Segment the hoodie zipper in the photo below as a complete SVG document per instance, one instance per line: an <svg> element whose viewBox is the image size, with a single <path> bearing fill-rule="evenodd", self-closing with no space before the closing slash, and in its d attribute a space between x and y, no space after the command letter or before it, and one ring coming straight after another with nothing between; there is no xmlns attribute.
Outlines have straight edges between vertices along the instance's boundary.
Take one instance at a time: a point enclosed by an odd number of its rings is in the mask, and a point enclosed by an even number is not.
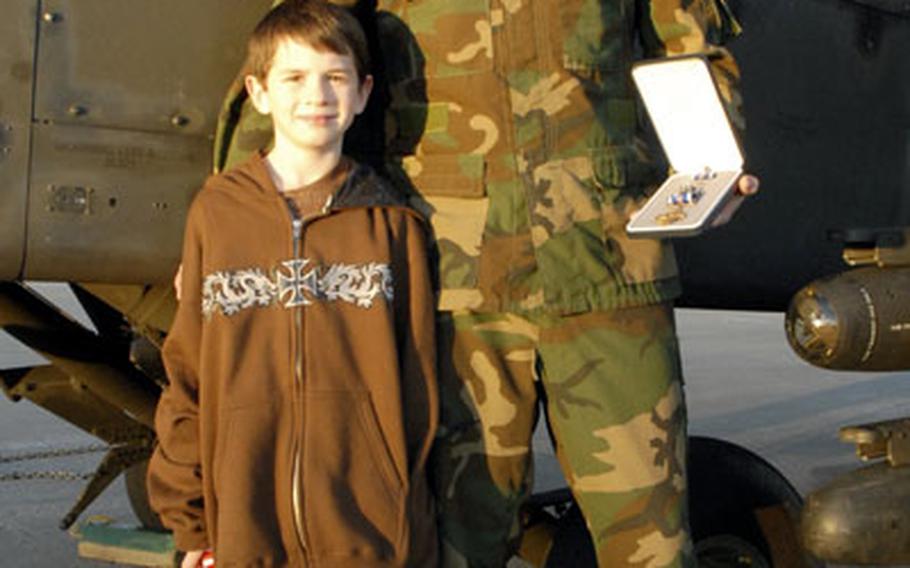
<svg viewBox="0 0 910 568"><path fill-rule="evenodd" d="M304 306L295 306L294 321L296 332L294 364L294 388L296 395L294 399L297 414L300 418L300 425L294 439L291 497L295 530L299 543L308 562L310 561L308 543L304 522L303 507L304 496L301 495L303 468L303 450L304 423L306 418L303 414L304 399L303 395L304 387L304 372L303 349L304 341L303 312ZM291 219L293 242L293 255L295 260L300 260L302 252L303 230L306 224L314 219L328 214L333 202L333 195L329 197L320 212L307 218L300 217L296 205L290 199L286 200Z"/></svg>
<svg viewBox="0 0 910 568"><path fill-rule="evenodd" d="M294 387L295 395L293 404L300 419L294 440L292 478L292 486L291 490L294 526L299 543L305 556L309 560L307 539L303 522L302 497L300 493L302 485L302 444L305 417L302 410L303 404L303 327L302 316L303 306L295 306L294 311L294 324L296 332L296 339L294 349ZM295 260L300 259L303 224L303 220L299 218L293 205L288 202L291 219L293 239L293 255Z"/></svg>

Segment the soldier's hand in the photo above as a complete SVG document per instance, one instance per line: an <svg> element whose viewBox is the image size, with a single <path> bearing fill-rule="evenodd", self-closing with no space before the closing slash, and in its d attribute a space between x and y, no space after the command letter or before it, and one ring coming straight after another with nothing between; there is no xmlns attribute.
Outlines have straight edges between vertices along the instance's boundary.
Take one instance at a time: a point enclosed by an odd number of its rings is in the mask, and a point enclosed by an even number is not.
<svg viewBox="0 0 910 568"><path fill-rule="evenodd" d="M711 225L713 227L721 226L729 222L746 197L756 194L759 190L760 182L757 177L749 174L744 174L738 179L736 193L725 206L715 219Z"/></svg>

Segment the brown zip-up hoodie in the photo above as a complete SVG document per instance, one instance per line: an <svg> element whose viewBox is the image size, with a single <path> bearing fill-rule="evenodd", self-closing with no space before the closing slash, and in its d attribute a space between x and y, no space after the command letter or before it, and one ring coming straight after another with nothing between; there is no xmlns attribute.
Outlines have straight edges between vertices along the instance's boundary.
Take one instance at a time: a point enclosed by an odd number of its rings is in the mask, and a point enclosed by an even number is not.
<svg viewBox="0 0 910 568"><path fill-rule="evenodd" d="M271 179L260 155L236 169L209 179L189 210L183 254L182 300L163 352L170 382L160 400L156 420L159 442L150 465L148 483L151 502L183 551L214 547L218 566L282 566L337 567L435 566L436 558L435 522L424 469L437 420L433 297L426 256L426 229L421 219L403 205L404 200L369 169L357 165L321 213L296 221Z"/></svg>

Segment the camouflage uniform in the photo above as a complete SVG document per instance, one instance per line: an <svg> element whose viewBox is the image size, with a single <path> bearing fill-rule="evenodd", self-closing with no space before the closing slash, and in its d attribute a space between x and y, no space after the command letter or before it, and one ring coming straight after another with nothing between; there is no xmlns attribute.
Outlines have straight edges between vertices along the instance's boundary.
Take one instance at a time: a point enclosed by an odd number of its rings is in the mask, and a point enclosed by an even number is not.
<svg viewBox="0 0 910 568"><path fill-rule="evenodd" d="M665 242L628 239L623 229L629 215L666 175L666 166L645 130L628 72L638 58L689 53L710 53L715 74L734 121L739 121L736 65L719 45L740 31L723 0L378 0L377 16L368 22L382 47L380 89L373 102L385 108L382 146L353 144L352 148L381 152L388 175L410 190L413 203L431 218L438 250L442 422L435 452L435 477L446 566L502 566L518 536L517 512L531 488L530 441L540 395L545 400L559 458L597 546L601 567L692 565L685 504L685 418L676 338L669 303L680 292L672 252ZM261 144L264 131L241 105L242 97L228 99L219 138L219 163L230 163ZM377 157L361 154L358 158L375 163Z"/></svg>

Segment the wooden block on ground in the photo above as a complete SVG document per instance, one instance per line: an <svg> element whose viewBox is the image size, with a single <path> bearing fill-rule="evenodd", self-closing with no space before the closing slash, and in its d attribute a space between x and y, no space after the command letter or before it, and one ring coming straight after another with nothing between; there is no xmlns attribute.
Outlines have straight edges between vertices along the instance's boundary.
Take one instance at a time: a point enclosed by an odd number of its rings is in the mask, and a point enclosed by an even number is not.
<svg viewBox="0 0 910 568"><path fill-rule="evenodd" d="M89 522L81 523L73 533L78 540L77 550L79 557L136 566L163 567L171 568L175 563L176 552L171 533L156 532L134 527L109 523Z"/></svg>

